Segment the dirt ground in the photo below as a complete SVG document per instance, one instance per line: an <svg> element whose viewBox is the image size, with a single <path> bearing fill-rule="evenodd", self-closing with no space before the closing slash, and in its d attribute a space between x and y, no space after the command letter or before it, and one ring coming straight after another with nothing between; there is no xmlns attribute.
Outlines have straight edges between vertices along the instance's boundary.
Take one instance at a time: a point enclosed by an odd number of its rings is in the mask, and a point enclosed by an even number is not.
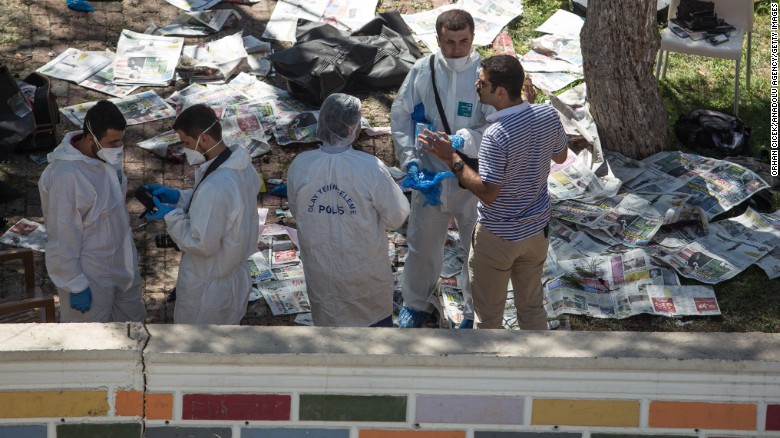
<svg viewBox="0 0 780 438"><path fill-rule="evenodd" d="M65 0L0 0L0 65L5 65L20 79L49 61L69 47L85 50L115 49L122 29L143 32L149 23L167 24L181 11L163 0L92 1L93 13L74 12L66 7ZM171 323L173 319L173 304L165 301L165 293L173 287L177 276L180 253L170 249L157 249L154 244L154 236L164 230L164 224L158 222L140 226L146 221L138 217L143 211L142 205L129 194L127 203L139 256L140 269L144 280L143 291L148 313L147 323ZM125 165L130 193L138 186L150 183L163 184L175 187L192 187L193 173L189 166L166 161L135 146L138 142L168 130L172 119L127 127L125 139L126 151ZM0 164L0 179L25 192L23 198L0 205L0 216L7 218L9 227L22 218L43 222L37 181L45 165L36 164L26 152L12 155L6 162ZM234 8L242 17L238 24L208 37L186 39L185 45L218 38L243 30L243 34L260 37L275 6L275 1L264 0L252 5L241 5L222 2L216 8ZM287 167L298 152L314 147L313 145L281 147L272 142L271 152L254 160L254 165L265 178L285 178ZM358 96L363 102L363 114L373 126L389 126L389 114L395 90ZM52 79L52 87L61 107L111 97L64 81ZM262 299L250 304L242 324L261 325L292 325L295 317L273 317ZM390 165L395 164L390 136L370 137L363 133L355 147L378 157ZM21 291L20 266L10 265L0 270L0 301L16 298ZM382 0L377 11L397 10L407 13L425 10L449 2L445 1ZM262 193L258 198L258 206L269 208L268 222L290 225L293 220L275 217L274 210L284 206L285 199ZM36 279L47 293L53 293L53 285L46 274L43 255L36 252ZM153 88L160 96L166 97L189 84L180 81L170 86ZM58 138L77 127L62 117L58 127ZM285 88L284 79L278 76L265 79L270 83ZM275 43L276 51L284 47Z"/></svg>

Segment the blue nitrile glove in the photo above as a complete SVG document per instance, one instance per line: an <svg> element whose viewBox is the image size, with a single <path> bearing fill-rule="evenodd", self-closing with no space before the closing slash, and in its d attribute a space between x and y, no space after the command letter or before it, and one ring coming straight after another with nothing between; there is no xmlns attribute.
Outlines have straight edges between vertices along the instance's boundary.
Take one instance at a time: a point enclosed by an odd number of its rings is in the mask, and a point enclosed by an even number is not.
<svg viewBox="0 0 780 438"><path fill-rule="evenodd" d="M407 177L406 179L410 180L410 184L418 184L420 181L420 175L419 166L416 162L412 162L407 165ZM411 185L407 186L411 188Z"/></svg>
<svg viewBox="0 0 780 438"><path fill-rule="evenodd" d="M153 213L147 213L146 217L149 220L163 220L166 214L167 214L175 209L175 207L171 205L161 203L156 197L152 197L153 200L157 209L157 211Z"/></svg>
<svg viewBox="0 0 780 438"><path fill-rule="evenodd" d="M452 146L453 150L459 150L463 148L465 144L465 140L464 137L458 134L453 134L455 135L450 135L448 136Z"/></svg>
<svg viewBox="0 0 780 438"><path fill-rule="evenodd" d="M418 177L416 182L411 176L407 176L401 183L402 187L418 190L425 198L425 205L436 206L440 205L441 181L448 178L455 178L455 176L451 171L436 173L432 172L426 169L422 169L422 177Z"/></svg>
<svg viewBox="0 0 780 438"><path fill-rule="evenodd" d="M411 115L411 120L416 123L429 123L425 116L425 109L423 104L421 102L415 106Z"/></svg>
<svg viewBox="0 0 780 438"><path fill-rule="evenodd" d="M72 309L80 311L82 314L90 310L92 301L92 294L91 290L88 286L86 289L78 293L70 293L70 306Z"/></svg>
<svg viewBox="0 0 780 438"><path fill-rule="evenodd" d="M81 12L91 12L95 10L87 1L83 0L66 0L66 4L70 9Z"/></svg>
<svg viewBox="0 0 780 438"><path fill-rule="evenodd" d="M180 191L168 187L160 185L150 184L143 187L148 189L152 195L158 198L161 202L165 203L174 204L178 203L180 196Z"/></svg>

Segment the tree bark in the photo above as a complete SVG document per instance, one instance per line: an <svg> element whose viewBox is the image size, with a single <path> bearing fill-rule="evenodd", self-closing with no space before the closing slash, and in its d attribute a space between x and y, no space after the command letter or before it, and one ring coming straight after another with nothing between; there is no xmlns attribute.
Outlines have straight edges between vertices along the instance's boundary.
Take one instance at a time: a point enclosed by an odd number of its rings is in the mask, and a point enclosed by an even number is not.
<svg viewBox="0 0 780 438"><path fill-rule="evenodd" d="M580 35L582 48L584 73L590 101L590 111L597 126L602 147L636 159L641 159L665 149L669 143L669 134L666 108L659 92L653 72L655 56L660 46L660 38L656 23L656 0L589 0L586 19Z"/></svg>

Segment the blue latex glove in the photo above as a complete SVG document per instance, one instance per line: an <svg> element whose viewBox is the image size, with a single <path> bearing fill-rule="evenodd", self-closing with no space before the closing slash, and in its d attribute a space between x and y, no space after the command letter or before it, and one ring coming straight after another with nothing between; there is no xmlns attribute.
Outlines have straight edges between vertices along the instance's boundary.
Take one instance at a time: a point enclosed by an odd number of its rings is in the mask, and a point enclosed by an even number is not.
<svg viewBox="0 0 780 438"><path fill-rule="evenodd" d="M425 116L425 109L423 104L421 102L415 106L411 115L411 120L416 123L429 123Z"/></svg>
<svg viewBox="0 0 780 438"><path fill-rule="evenodd" d="M416 182L409 174L401 183L402 187L410 188L418 191L425 196L425 200L424 205L437 206L441 204L440 196L441 190L441 181L448 178L455 178L455 176L451 171L435 173L423 168L422 173L422 177L418 177Z"/></svg>
<svg viewBox="0 0 780 438"><path fill-rule="evenodd" d="M149 220L163 220L166 214L167 214L175 209L175 207L171 205L161 203L156 197L152 197L153 200L157 209L157 211L153 213L147 213L146 217Z"/></svg>
<svg viewBox="0 0 780 438"><path fill-rule="evenodd" d="M180 191L168 187L160 185L150 184L143 187L148 189L153 196L157 197L160 201L164 203L175 204L179 201L180 197Z"/></svg>
<svg viewBox="0 0 780 438"><path fill-rule="evenodd" d="M87 1L83 0L66 0L66 4L70 9L81 12L91 12L95 10Z"/></svg>
<svg viewBox="0 0 780 438"><path fill-rule="evenodd" d="M419 166L416 162L412 162L407 165L407 179L411 180L411 182L415 184L419 184L420 180L420 173Z"/></svg>
<svg viewBox="0 0 780 438"><path fill-rule="evenodd" d="M463 148L465 143L465 138L460 135L456 134L454 135L450 135L448 136L451 143L453 149L455 150L459 150Z"/></svg>
<svg viewBox="0 0 780 438"><path fill-rule="evenodd" d="M72 309L80 311L82 314L90 310L92 301L92 294L91 290L88 286L86 289L78 293L70 293L70 306Z"/></svg>

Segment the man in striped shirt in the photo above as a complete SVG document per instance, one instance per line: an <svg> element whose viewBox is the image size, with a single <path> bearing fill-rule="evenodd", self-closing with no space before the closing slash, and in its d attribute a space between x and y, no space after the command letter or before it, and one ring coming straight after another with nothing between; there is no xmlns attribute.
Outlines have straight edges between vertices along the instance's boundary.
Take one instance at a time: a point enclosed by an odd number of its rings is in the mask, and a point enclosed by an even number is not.
<svg viewBox="0 0 780 438"><path fill-rule="evenodd" d="M547 226L550 216L550 200L547 187L551 159L557 163L564 163L567 153L567 140L556 111L549 105L532 105L522 99L521 92L525 73L516 57L500 54L484 60L476 85L481 103L493 106L498 111L486 117L491 124L484 133L479 152L479 173L468 167L453 150L449 138L426 130L419 139L431 149L424 151L448 164L462 185L478 197L478 222L474 230L469 258L469 270L477 328L501 328L507 294L508 280L512 280L519 327L524 330L543 330L547 328L541 280L542 272L548 247Z"/></svg>

